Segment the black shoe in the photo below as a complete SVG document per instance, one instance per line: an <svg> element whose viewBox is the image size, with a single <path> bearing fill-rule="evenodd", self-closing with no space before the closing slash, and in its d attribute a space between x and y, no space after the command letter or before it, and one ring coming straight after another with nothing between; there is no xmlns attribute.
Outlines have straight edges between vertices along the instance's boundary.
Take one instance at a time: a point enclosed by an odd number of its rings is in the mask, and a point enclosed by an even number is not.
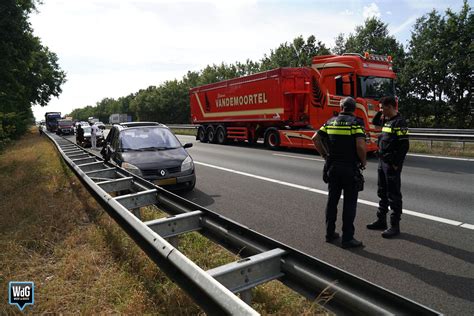
<svg viewBox="0 0 474 316"><path fill-rule="evenodd" d="M339 239L340 236L339 233L335 232L332 235L326 236L326 242L330 243L334 241L335 240Z"/></svg>
<svg viewBox="0 0 474 316"><path fill-rule="evenodd" d="M386 219L382 219L378 218L377 220L372 223L367 225L367 229L374 230L386 230L387 228L387 223Z"/></svg>
<svg viewBox="0 0 474 316"><path fill-rule="evenodd" d="M399 226L391 226L390 228L383 231L382 233L382 237L385 238L391 238L396 236L400 234L400 231Z"/></svg>
<svg viewBox="0 0 474 316"><path fill-rule="evenodd" d="M362 242L355 239L353 239L348 241L344 241L341 243L341 247L345 249L349 248L353 248L362 247L363 245L363 243Z"/></svg>

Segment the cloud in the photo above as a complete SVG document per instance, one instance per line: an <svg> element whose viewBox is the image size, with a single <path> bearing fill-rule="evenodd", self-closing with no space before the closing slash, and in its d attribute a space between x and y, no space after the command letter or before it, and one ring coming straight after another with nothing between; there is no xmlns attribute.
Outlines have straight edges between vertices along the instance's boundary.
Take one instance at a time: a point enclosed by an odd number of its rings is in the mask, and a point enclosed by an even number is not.
<svg viewBox="0 0 474 316"><path fill-rule="evenodd" d="M392 12L390 11L386 11L387 16L388 15L392 15Z"/></svg>
<svg viewBox="0 0 474 316"><path fill-rule="evenodd" d="M354 15L354 12L347 9L345 9L341 14L341 15L346 16L350 16Z"/></svg>
<svg viewBox="0 0 474 316"><path fill-rule="evenodd" d="M363 16L364 20L368 19L373 17L380 18L381 14L379 8L376 3L372 2L369 6L364 6L363 9Z"/></svg>
<svg viewBox="0 0 474 316"><path fill-rule="evenodd" d="M232 63L249 59L258 60L282 43L301 35L305 37L314 34L318 40L329 46L333 45L335 36L340 33L350 33L360 22L360 16L348 15L335 24L335 19L340 11L336 9L322 9L317 5L309 6L304 10L297 6L284 6L252 0L236 1L206 0L195 1L187 0L85 0L81 1L49 0L39 7L39 14L32 15L31 20L35 34L41 38L43 43L58 55L61 68L67 72L67 81L59 98L53 98L47 108L33 107L34 115L40 119L46 111L59 111L64 114L70 112L75 108L92 105L106 97L118 98L152 85L158 85L167 80L180 79L190 70L199 71L209 64L225 62Z"/></svg>

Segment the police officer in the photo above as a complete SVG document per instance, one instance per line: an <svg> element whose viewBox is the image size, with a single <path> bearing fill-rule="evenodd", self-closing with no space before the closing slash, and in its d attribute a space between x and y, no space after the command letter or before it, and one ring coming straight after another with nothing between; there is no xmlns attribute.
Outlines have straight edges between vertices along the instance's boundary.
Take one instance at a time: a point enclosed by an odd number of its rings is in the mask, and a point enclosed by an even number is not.
<svg viewBox="0 0 474 316"><path fill-rule="evenodd" d="M358 168L366 166L366 148L365 141L364 122L360 119L355 117L354 113L356 106L355 100L350 97L341 100L341 114L330 119L324 124L313 138L313 141L318 151L326 161L325 169L327 169L328 191L329 191L326 209L326 241L331 242L339 238L339 234L335 230L335 224L337 216L337 206L342 191L344 191L342 238L341 246L344 248L362 247L362 243L354 238L354 227L353 223L355 218L356 212L358 193L355 176Z"/></svg>
<svg viewBox="0 0 474 316"><path fill-rule="evenodd" d="M376 221L367 225L367 229L378 230L384 230L381 237L390 238L399 235L400 231L399 223L401 218L402 210L401 175L404 160L409 148L408 131L408 127L406 122L396 110L396 100L392 95L381 99L381 110L373 117L373 125L382 126L382 132L379 138L378 144L379 148L378 185L379 206ZM387 221L386 216L390 207L392 211L390 218L391 227L387 229Z"/></svg>

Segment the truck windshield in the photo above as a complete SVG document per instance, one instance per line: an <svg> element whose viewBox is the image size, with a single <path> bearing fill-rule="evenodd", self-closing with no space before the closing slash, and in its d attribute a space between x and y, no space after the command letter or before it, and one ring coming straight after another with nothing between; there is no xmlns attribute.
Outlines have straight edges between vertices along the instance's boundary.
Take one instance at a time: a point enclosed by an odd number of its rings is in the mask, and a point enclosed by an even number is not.
<svg viewBox="0 0 474 316"><path fill-rule="evenodd" d="M59 121L59 125L62 126L70 126L72 125L72 121Z"/></svg>
<svg viewBox="0 0 474 316"><path fill-rule="evenodd" d="M368 98L379 99L385 96L395 96L395 91L394 80L391 78L376 77L372 76L363 77L359 76L358 79L358 95L364 98Z"/></svg>
<svg viewBox="0 0 474 316"><path fill-rule="evenodd" d="M133 150L150 149L155 149L157 150L174 148L181 147L181 144L178 140L168 129L159 127L144 127L140 128L132 128L125 130L121 132L121 144L123 149Z"/></svg>

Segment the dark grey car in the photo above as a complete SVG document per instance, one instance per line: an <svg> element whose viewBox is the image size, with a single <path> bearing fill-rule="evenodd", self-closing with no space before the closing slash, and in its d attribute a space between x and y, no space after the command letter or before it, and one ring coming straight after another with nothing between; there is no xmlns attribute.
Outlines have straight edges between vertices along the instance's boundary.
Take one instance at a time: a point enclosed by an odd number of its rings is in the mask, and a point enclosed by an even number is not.
<svg viewBox="0 0 474 316"><path fill-rule="evenodd" d="M161 186L165 186L170 189L175 189L192 190L195 185L196 179L193 160L184 148L192 147L192 143L188 143L183 146L172 132L165 125L154 123L132 125L134 124L126 123L122 125L114 125L110 131L105 142L101 153L105 160L110 160L130 172L140 176Z"/></svg>

